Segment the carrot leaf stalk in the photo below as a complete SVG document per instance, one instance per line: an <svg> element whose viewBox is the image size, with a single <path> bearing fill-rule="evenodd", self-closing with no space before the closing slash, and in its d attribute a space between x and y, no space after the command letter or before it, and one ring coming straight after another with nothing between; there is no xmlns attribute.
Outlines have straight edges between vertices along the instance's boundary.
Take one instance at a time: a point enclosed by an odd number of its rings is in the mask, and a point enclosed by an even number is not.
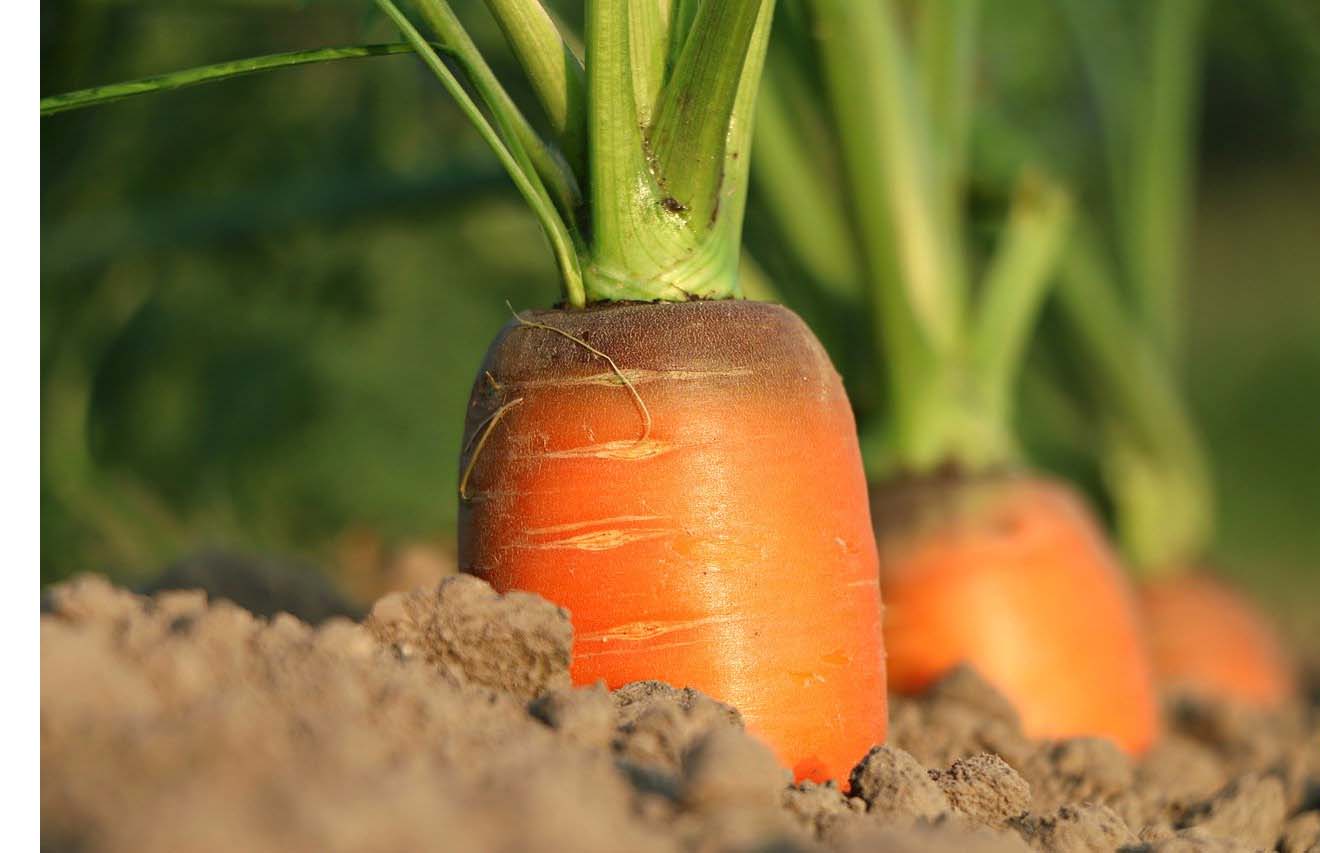
<svg viewBox="0 0 1320 853"><path fill-rule="evenodd" d="M972 359L996 422L1008 421L1013 388L1031 337L1033 320L1039 313L1070 229L1073 214L1071 196L1059 185L1040 174L1028 171L1020 181L1002 237L985 275L974 329L971 333Z"/></svg>
<svg viewBox="0 0 1320 853"><path fill-rule="evenodd" d="M749 158L744 157L773 5L769 0L736 0L701 5L660 94L651 127L643 124L650 108L638 103L639 92L649 98L649 84L638 86L636 75L654 72L632 65L634 48L630 18L638 4L595 1L587 6L587 70L591 115L592 258L587 285L592 300L663 299L671 301L737 296L738 246ZM654 35L654 21L641 29Z"/></svg>
<svg viewBox="0 0 1320 853"><path fill-rule="evenodd" d="M377 4L398 27L423 61L436 75L496 155L535 214L549 237L560 272L565 296L570 303L581 303L585 300L580 267L575 249L576 235L555 208L515 129L519 127L517 117L500 110L504 103L496 91L489 91L488 105L500 123L499 132L488 122L477 105L435 51L391 0L377 0ZM438 22L449 23L442 9L435 17ZM443 0L428 0L429 6L444 7ZM472 45L464 36L460 41L460 49ZM478 68L485 64L465 63ZM453 20L457 34L462 31Z"/></svg>
<svg viewBox="0 0 1320 853"><path fill-rule="evenodd" d="M1118 536L1135 569L1149 576L1187 564L1204 548L1212 530L1214 510L1213 489L1205 451L1164 355L1150 337L1143 334L1124 303L1114 270L1108 265L1090 231L1081 231L1066 251L1058 297L1073 346L1081 355L1094 385L1105 451L1102 457L1103 473L1116 504Z"/></svg>
<svg viewBox="0 0 1320 853"><path fill-rule="evenodd" d="M938 0L925 6L916 21L916 45L923 101L930 105L931 125L937 150L936 175L938 203L941 215L950 223L957 222L966 169L971 128L974 63L981 6L980 0ZM961 236L956 229L950 229L950 238L956 241ZM960 247L954 245L954 258L961 256Z"/></svg>
<svg viewBox="0 0 1320 853"><path fill-rule="evenodd" d="M1194 565L1208 545L1214 527L1214 498L1209 462L1179 386L1177 372L1190 193L1203 0L1165 0L1147 5L1132 22L1110 22L1127 36L1107 51L1099 50L1085 32L1102 5L1065 0L1089 82L1101 108L1103 139L1108 152L1112 216L1107 242L1100 240L1098 224L1084 228L1068 251L1059 301L1072 343L1090 367L1104 445L1100 463L1115 506L1119 538L1138 573L1155 577ZM1108 64L1115 54L1124 58L1123 71Z"/></svg>
<svg viewBox="0 0 1320 853"><path fill-rule="evenodd" d="M350 59L411 53L413 49L407 42L396 43L356 45L293 51L229 61L117 83L83 89L41 98L40 113L44 117L72 110L107 104L136 96L180 89L278 69Z"/></svg>
<svg viewBox="0 0 1320 853"><path fill-rule="evenodd" d="M890 421L887 434L867 436L874 474L921 474L950 465L969 471L998 467L1014 460L1017 450L1011 427L1011 390L1070 222L1068 194L1038 169L1026 171L999 244L982 279L974 282L964 243L964 207L973 63L978 15L975 3L931 3L917 13L915 45L905 36L898 4L890 0L866 3L815 0L809 4L816 49L837 134L876 333L888 375Z"/></svg>
<svg viewBox="0 0 1320 853"><path fill-rule="evenodd" d="M854 303L861 295L861 261L846 210L838 202L836 190L818 174L823 159L821 146L798 132L805 119L808 127L821 123L817 100L802 77L798 62L768 62L757 108L757 138L753 153L753 171L760 176L757 186L763 204L778 225L779 232L790 251L821 290L839 299Z"/></svg>
<svg viewBox="0 0 1320 853"><path fill-rule="evenodd" d="M1196 111L1196 84L1200 67L1200 29L1205 6L1204 0L1164 0L1146 11L1152 15L1148 86L1140 89L1146 96L1132 128L1140 133L1133 141L1134 157L1130 201L1133 207L1126 220L1125 239L1129 247L1131 273L1138 285L1135 291L1138 313L1164 352L1176 362L1179 343L1189 187L1194 148L1191 137Z"/></svg>
<svg viewBox="0 0 1320 853"><path fill-rule="evenodd" d="M554 133L569 163L580 174L586 160L586 90L585 73L581 59L568 46L551 16L540 3L523 0L486 0L486 5L499 25L531 84Z"/></svg>
<svg viewBox="0 0 1320 853"><path fill-rule="evenodd" d="M444 0L418 0L417 4L425 20L445 44L500 128L507 143L513 142L516 155L526 159L550 191L562 217L568 219L580 200L576 179L559 154L542 140L502 86L478 49ZM412 42L413 38L403 26L406 22L396 8L388 14ZM419 53L429 47L424 41L417 41Z"/></svg>

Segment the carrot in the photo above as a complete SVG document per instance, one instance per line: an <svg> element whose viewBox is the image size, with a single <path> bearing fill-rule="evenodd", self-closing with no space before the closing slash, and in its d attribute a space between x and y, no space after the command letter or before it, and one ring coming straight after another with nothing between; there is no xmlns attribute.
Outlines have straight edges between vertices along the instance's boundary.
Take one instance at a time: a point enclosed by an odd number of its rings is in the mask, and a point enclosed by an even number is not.
<svg viewBox="0 0 1320 853"><path fill-rule="evenodd" d="M746 722L800 778L839 779L885 734L885 695L876 560L855 429L847 399L823 349L799 319L784 308L740 302L737 272L752 112L770 24L771 0L702 3L694 17L660 21L661 6L601 1L587 3L585 69L564 46L552 20L533 0L493 0L490 5L534 85L562 149L542 170L532 157L539 139L521 140L516 117L506 117L498 136L557 250L566 301L562 309L518 314L496 337L473 388L461 460L459 563L500 589L538 592L570 611L576 634L572 675L578 684L656 679L699 689L741 708ZM450 11L431 0L419 6L441 42L451 48L465 41ZM465 66L490 106L503 100L475 58ZM573 187L589 188L576 202Z"/></svg>
<svg viewBox="0 0 1320 853"><path fill-rule="evenodd" d="M751 729L773 745L798 778L843 779L862 754L885 737L886 706L875 549L850 407L826 354L803 323L784 307L727 301L528 312L506 326L488 353L468 411L459 564L503 589L533 590L570 609L576 633L571 675L579 685L602 680L611 688L651 677L694 687L738 706Z"/></svg>
<svg viewBox="0 0 1320 853"><path fill-rule="evenodd" d="M559 259L565 302L561 309L518 313L493 342L473 388L461 458L459 568L486 578L498 589L537 592L569 610L576 632L572 675L578 685L656 679L700 689L735 706L799 778L844 780L853 764L885 735L886 704L876 559L855 428L847 398L825 352L802 321L784 308L741 302L737 275L752 115L774 4L769 0L705 3L666 22L666 6L596 0L587 4L585 69L564 45L553 21L534 0L491 0L489 5L532 81L561 148L557 153L511 114L490 130L542 219ZM466 42L451 11L436 0L418 4L440 42L451 49ZM488 70L473 57L463 65L490 108L504 102ZM420 51L425 43L401 15L392 15ZM544 168L531 156L548 149Z"/></svg>
<svg viewBox="0 0 1320 853"><path fill-rule="evenodd" d="M1140 753L1150 746L1157 724L1150 677L1141 643L1136 605L1125 584L1119 562L1085 505L1062 483L1037 477L991 475L980 478L947 478L892 486L877 493L872 506L880 544L886 605L885 633L891 688L902 693L920 692L959 663L970 663L1018 709L1025 733L1038 739L1105 733L1131 753Z"/></svg>
<svg viewBox="0 0 1320 853"><path fill-rule="evenodd" d="M1292 667L1277 636L1264 616L1237 591L1207 574L1189 573L1149 582L1142 587L1142 604L1148 627L1155 667L1160 681L1171 688L1240 702L1267 709L1277 708L1294 694L1295 685Z"/></svg>
<svg viewBox="0 0 1320 853"><path fill-rule="evenodd" d="M908 21L898 3L813 0L792 45L813 56L794 62L790 51L773 55L763 112L765 146L756 156L764 198L785 238L768 251L788 250L820 285L820 303L847 305L846 320L875 318L875 325L838 338L868 341L871 356L851 379L876 395L860 401L863 411L884 411L862 434L873 479L873 515L881 562L890 689L918 692L959 664L971 664L1013 703L1029 733L1040 737L1103 736L1137 754L1158 735L1158 716L1149 661L1140 635L1134 596L1111 548L1082 501L1063 484L1037 478L1022 459L1013 427L1014 382L1071 227L1071 194L1045 170L1024 164L995 246L987 260L972 252L963 213L978 3L925 4ZM828 203L828 179L835 174L850 205L841 212ZM817 78L802 68L820 68L826 94L824 110L807 97ZM838 145L818 145L821 136L833 132Z"/></svg>

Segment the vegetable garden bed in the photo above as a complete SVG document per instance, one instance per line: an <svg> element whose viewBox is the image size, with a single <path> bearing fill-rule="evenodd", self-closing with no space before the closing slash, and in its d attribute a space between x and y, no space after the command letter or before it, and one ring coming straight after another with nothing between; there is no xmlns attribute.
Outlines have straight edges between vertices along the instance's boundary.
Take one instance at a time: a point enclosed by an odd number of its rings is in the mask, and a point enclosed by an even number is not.
<svg viewBox="0 0 1320 853"><path fill-rule="evenodd" d="M478 579L459 575L433 588L381 599L363 624L334 618L313 628L285 614L268 621L199 592L168 592L142 598L87 575L50 591L42 621L42 831L52 850L1048 850L1313 850L1320 841L1320 728L1314 704L1295 703L1272 715L1170 696L1163 740L1138 763L1104 740L1029 741L1021 734L1014 711L969 669L956 670L920 699L892 698L889 744L858 756L848 795L832 784L793 783L766 747L743 732L737 711L690 690L644 681L613 691L568 686L572 630L565 612L528 593L497 594Z"/></svg>

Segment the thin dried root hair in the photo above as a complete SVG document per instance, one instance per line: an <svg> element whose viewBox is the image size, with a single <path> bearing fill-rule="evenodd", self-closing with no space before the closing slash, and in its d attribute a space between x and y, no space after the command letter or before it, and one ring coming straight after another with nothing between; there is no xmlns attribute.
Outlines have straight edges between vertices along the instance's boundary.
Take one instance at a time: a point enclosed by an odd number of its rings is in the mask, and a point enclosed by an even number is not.
<svg viewBox="0 0 1320 853"><path fill-rule="evenodd" d="M471 452L459 483L459 496L461 500L468 500L467 485L477 460L493 429L508 411L522 402L524 398L519 397L502 405L490 415L478 424L476 429L464 449L464 454Z"/></svg>
<svg viewBox="0 0 1320 853"><path fill-rule="evenodd" d="M562 329L546 324L525 319L506 302L516 322L523 326L542 329L558 334L579 345L595 356L604 360L632 396L640 411L643 419L643 432L636 442L639 444L649 439L652 428L652 415L634 384L619 367L612 357L591 345L584 340Z"/></svg>

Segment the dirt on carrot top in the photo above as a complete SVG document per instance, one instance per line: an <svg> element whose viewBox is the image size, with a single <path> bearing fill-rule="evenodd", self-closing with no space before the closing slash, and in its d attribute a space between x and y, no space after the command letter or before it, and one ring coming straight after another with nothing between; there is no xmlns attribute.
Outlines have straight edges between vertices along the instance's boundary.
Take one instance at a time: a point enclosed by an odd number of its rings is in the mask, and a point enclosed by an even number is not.
<svg viewBox="0 0 1320 853"><path fill-rule="evenodd" d="M644 681L614 690L569 687L571 629L566 612L531 594L499 595L475 577L455 576L432 588L382 599L363 623L334 618L313 628L286 614L268 620L192 591L136 596L89 575L50 590L41 626L41 818L44 848L54 850L745 850L1052 851L1093 850L1314 850L1320 842L1320 726L1313 703L1266 714L1187 699L1169 698L1167 734L1142 762L1134 762L1105 740L1032 741L1024 737L1012 708L968 669L954 670L921 698L893 702L889 742L857 757L847 796L835 784L795 784L767 748L744 732L738 711L692 690Z"/></svg>

